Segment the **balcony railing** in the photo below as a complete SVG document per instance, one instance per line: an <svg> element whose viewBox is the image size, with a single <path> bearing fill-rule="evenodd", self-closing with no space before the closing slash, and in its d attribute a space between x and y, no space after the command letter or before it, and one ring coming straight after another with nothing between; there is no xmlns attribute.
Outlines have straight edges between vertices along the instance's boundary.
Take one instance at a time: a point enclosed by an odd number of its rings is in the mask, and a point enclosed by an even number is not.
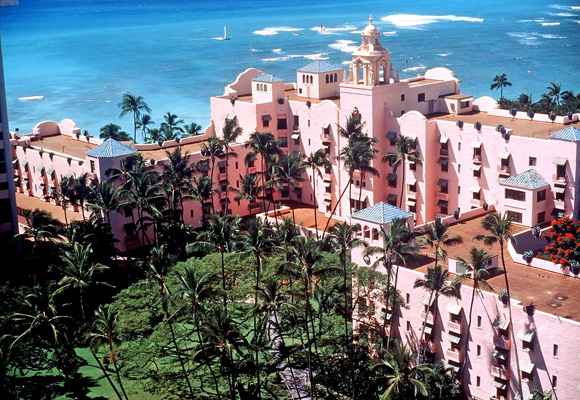
<svg viewBox="0 0 580 400"><path fill-rule="evenodd" d="M471 199L470 201L470 205L475 207L479 207L481 205L481 201L477 199Z"/></svg>
<svg viewBox="0 0 580 400"><path fill-rule="evenodd" d="M446 356L448 360L448 361L452 361L458 363L462 363L462 355L459 351L451 349L447 349L446 352Z"/></svg>
<svg viewBox="0 0 580 400"><path fill-rule="evenodd" d="M449 150L447 149L440 149L440 155L443 156L449 156Z"/></svg>
<svg viewBox="0 0 580 400"><path fill-rule="evenodd" d="M323 198L327 200L331 200L332 198L332 193L330 193L324 192L323 197Z"/></svg>
<svg viewBox="0 0 580 400"><path fill-rule="evenodd" d="M415 192L409 192L411 191L407 192L407 198L410 199L416 200L417 196L417 193Z"/></svg>
<svg viewBox="0 0 580 400"><path fill-rule="evenodd" d="M511 174L511 170L510 166L502 165L498 165L497 168L497 172L501 175L509 175Z"/></svg>
<svg viewBox="0 0 580 400"><path fill-rule="evenodd" d="M448 329L453 332L460 334L462 333L462 325L459 323L451 321L448 321L447 324Z"/></svg>
<svg viewBox="0 0 580 400"><path fill-rule="evenodd" d="M332 175L329 173L324 173L323 176L323 180L326 181L331 181L332 179Z"/></svg>
<svg viewBox="0 0 580 400"><path fill-rule="evenodd" d="M218 179L221 180L219 181L226 180L227 178L227 174L225 173L219 173Z"/></svg>
<svg viewBox="0 0 580 400"><path fill-rule="evenodd" d="M494 345L505 350L510 350L511 346L511 342L510 340L500 336L494 336L493 341Z"/></svg>
<svg viewBox="0 0 580 400"><path fill-rule="evenodd" d="M437 199L440 200L449 201L450 195L447 193L438 193L437 195Z"/></svg>
<svg viewBox="0 0 580 400"><path fill-rule="evenodd" d="M434 323L434 316L433 312L429 311L426 320L427 324L433 325ZM427 313L424 311L422 312L421 313L421 320L424 321Z"/></svg>
<svg viewBox="0 0 580 400"><path fill-rule="evenodd" d="M563 200L556 200L555 198L554 203L554 207L558 209L564 210L565 208L565 201Z"/></svg>
<svg viewBox="0 0 580 400"><path fill-rule="evenodd" d="M330 134L326 134L322 133L321 132L320 137L321 140L326 142L331 141L331 137Z"/></svg>
<svg viewBox="0 0 580 400"><path fill-rule="evenodd" d="M473 163L477 164L481 164L482 163L482 159L481 155L475 154L473 156Z"/></svg>
<svg viewBox="0 0 580 400"><path fill-rule="evenodd" d="M490 371L492 376L505 380L509 380L510 378L510 370L505 367L506 366L500 365L492 365L491 367L491 371Z"/></svg>
<svg viewBox="0 0 580 400"><path fill-rule="evenodd" d="M558 176L555 174L553 174L552 177L553 182L558 185L565 185L567 180L565 176Z"/></svg>

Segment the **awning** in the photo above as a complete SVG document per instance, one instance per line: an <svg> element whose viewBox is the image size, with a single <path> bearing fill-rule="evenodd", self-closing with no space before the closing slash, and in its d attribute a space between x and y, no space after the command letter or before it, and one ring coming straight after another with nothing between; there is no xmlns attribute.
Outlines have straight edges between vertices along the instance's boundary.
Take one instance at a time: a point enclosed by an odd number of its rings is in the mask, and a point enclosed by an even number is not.
<svg viewBox="0 0 580 400"><path fill-rule="evenodd" d="M23 160L21 163L21 167L22 165L23 167L27 165L28 163L28 161L27 160Z"/></svg>
<svg viewBox="0 0 580 400"><path fill-rule="evenodd" d="M225 114L221 117L225 120L232 120L236 118L236 115L232 113L227 113L229 114Z"/></svg>
<svg viewBox="0 0 580 400"><path fill-rule="evenodd" d="M565 214L565 210L560 209L556 208L554 208L551 213L551 216L559 217L559 214Z"/></svg>
<svg viewBox="0 0 580 400"><path fill-rule="evenodd" d="M327 181L323 181L323 185L326 187L330 187L331 186L331 182Z"/></svg>
<svg viewBox="0 0 580 400"><path fill-rule="evenodd" d="M329 128L330 124L331 123L326 123L322 125L322 128L325 129Z"/></svg>
<svg viewBox="0 0 580 400"><path fill-rule="evenodd" d="M301 133L295 133L291 135L291 138L295 140L299 138L300 134Z"/></svg>
<svg viewBox="0 0 580 400"><path fill-rule="evenodd" d="M438 164L443 165L447 165L449 160L448 158L440 157L437 162Z"/></svg>
<svg viewBox="0 0 580 400"><path fill-rule="evenodd" d="M553 188L553 192L558 193L565 193L565 187L562 187L556 186Z"/></svg>
<svg viewBox="0 0 580 400"><path fill-rule="evenodd" d="M390 201L395 202L396 202L397 196L396 194L392 194L392 193L387 196L387 201L392 202Z"/></svg>
<svg viewBox="0 0 580 400"><path fill-rule="evenodd" d="M330 146L331 145L327 142L323 142L322 146L325 148L329 148Z"/></svg>
<svg viewBox="0 0 580 400"><path fill-rule="evenodd" d="M451 302L447 304L447 311L452 314L455 315L459 315L462 309L462 306L463 305Z"/></svg>
<svg viewBox="0 0 580 400"><path fill-rule="evenodd" d="M262 116L262 120L265 122L271 121L272 119L271 115L267 114Z"/></svg>
<svg viewBox="0 0 580 400"><path fill-rule="evenodd" d="M444 200L440 200L437 202L437 206L440 207L446 207L448 206L448 202Z"/></svg>
<svg viewBox="0 0 580 400"><path fill-rule="evenodd" d="M397 133L392 131L388 131L386 137L388 139L394 139L396 137Z"/></svg>
<svg viewBox="0 0 580 400"><path fill-rule="evenodd" d="M366 194L362 194L360 198L361 203L362 202L366 201L368 196ZM358 202L358 196L355 197L357 198L353 198L353 200L357 200Z"/></svg>
<svg viewBox="0 0 580 400"><path fill-rule="evenodd" d="M437 183L437 185L446 187L447 185L448 187L448 180L446 179L440 178Z"/></svg>
<svg viewBox="0 0 580 400"><path fill-rule="evenodd" d="M479 193L481 190L481 186L479 185L473 185L475 186L471 186L470 191L474 193Z"/></svg>
<svg viewBox="0 0 580 400"><path fill-rule="evenodd" d="M22 181L23 185L27 186L29 182L29 180L27 179L25 179Z"/></svg>
<svg viewBox="0 0 580 400"><path fill-rule="evenodd" d="M48 167L47 173L48 175L52 175L53 171L54 173L54 168L50 167L49 169Z"/></svg>
<svg viewBox="0 0 580 400"><path fill-rule="evenodd" d="M391 181L395 181L397 176L395 173L389 173L386 178L387 180Z"/></svg>
<svg viewBox="0 0 580 400"><path fill-rule="evenodd" d="M44 166L43 165L39 165L37 168L37 172L42 172L44 170Z"/></svg>
<svg viewBox="0 0 580 400"><path fill-rule="evenodd" d="M520 368L521 371L528 374L532 374L535 367L535 364L531 362L523 362Z"/></svg>
<svg viewBox="0 0 580 400"><path fill-rule="evenodd" d="M439 143L447 143L449 139L448 136L444 135L441 135L438 140Z"/></svg>
<svg viewBox="0 0 580 400"><path fill-rule="evenodd" d="M328 206L329 206L333 203L332 202L331 200L324 200L324 201L323 203Z"/></svg>
<svg viewBox="0 0 580 400"><path fill-rule="evenodd" d="M199 169L202 171L209 171L211 168L209 164L206 164L204 163L199 165Z"/></svg>
<svg viewBox="0 0 580 400"><path fill-rule="evenodd" d="M434 303L435 299L435 295L431 296L430 294L423 294L420 300L421 304L430 306Z"/></svg>
<svg viewBox="0 0 580 400"><path fill-rule="evenodd" d="M12 162L12 164L17 164L18 163L18 159L13 159Z"/></svg>
<svg viewBox="0 0 580 400"><path fill-rule="evenodd" d="M408 180L407 183L407 184L411 186L415 185L417 181L416 178L412 178Z"/></svg>
<svg viewBox="0 0 580 400"><path fill-rule="evenodd" d="M492 356L501 360L505 360L504 361L508 358L508 351L505 350L498 347L495 347L495 348L492 353Z"/></svg>
<svg viewBox="0 0 580 400"><path fill-rule="evenodd" d="M302 192L302 188L298 187L294 187L293 190L294 193L300 193Z"/></svg>
<svg viewBox="0 0 580 400"><path fill-rule="evenodd" d="M218 163L219 167L226 167L228 164L228 162L224 160L225 161L219 161Z"/></svg>
<svg viewBox="0 0 580 400"><path fill-rule="evenodd" d="M43 184L41 184L38 186L40 190L44 190L45 189L45 185Z"/></svg>
<svg viewBox="0 0 580 400"><path fill-rule="evenodd" d="M503 382L496 380L495 379L492 383L495 387L501 390L505 390L507 386L507 384Z"/></svg>
<svg viewBox="0 0 580 400"><path fill-rule="evenodd" d="M432 327L427 325L426 324L424 330L425 334L430 335L432 332ZM423 329L423 324L422 324L420 329L419 332Z"/></svg>
<svg viewBox="0 0 580 400"><path fill-rule="evenodd" d="M415 206L416 204L416 200L414 199L407 199L407 202L406 202L408 206Z"/></svg>
<svg viewBox="0 0 580 400"><path fill-rule="evenodd" d="M493 325L494 326L499 329L504 330L506 330L509 326L510 323L508 319L502 316L498 317L494 320Z"/></svg>
<svg viewBox="0 0 580 400"><path fill-rule="evenodd" d="M534 331L530 331L523 328L519 331L517 337L521 340L530 343L533 341L535 334L535 332Z"/></svg>
<svg viewBox="0 0 580 400"><path fill-rule="evenodd" d="M456 335L452 333L448 333L447 337L448 341L452 343L457 344L461 341L461 336Z"/></svg>
<svg viewBox="0 0 580 400"><path fill-rule="evenodd" d="M14 178L14 182L17 182L21 179L19 178L21 177L17 176L15 177Z"/></svg>
<svg viewBox="0 0 580 400"><path fill-rule="evenodd" d="M480 171L482 167L482 165L472 165L471 170L474 171Z"/></svg>
<svg viewBox="0 0 580 400"><path fill-rule="evenodd" d="M503 160L504 159L508 159L510 156L510 152L506 150L504 151L499 153L499 158Z"/></svg>
<svg viewBox="0 0 580 400"><path fill-rule="evenodd" d="M554 166L555 165L564 166L566 164L567 160L566 158L560 157L555 157L553 161Z"/></svg>
<svg viewBox="0 0 580 400"><path fill-rule="evenodd" d="M480 148L482 144L482 142L478 141L472 141L471 143L471 147L474 148Z"/></svg>

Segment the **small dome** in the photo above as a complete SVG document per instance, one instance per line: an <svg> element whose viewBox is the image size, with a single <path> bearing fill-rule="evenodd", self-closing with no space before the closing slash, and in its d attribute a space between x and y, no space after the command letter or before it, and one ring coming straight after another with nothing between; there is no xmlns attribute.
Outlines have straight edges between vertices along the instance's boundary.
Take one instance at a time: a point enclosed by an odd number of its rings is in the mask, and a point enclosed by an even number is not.
<svg viewBox="0 0 580 400"><path fill-rule="evenodd" d="M373 21L372 14L369 18L369 25L366 27L365 28L363 32L363 35L367 36L371 36L378 35L379 33L378 29L373 25Z"/></svg>

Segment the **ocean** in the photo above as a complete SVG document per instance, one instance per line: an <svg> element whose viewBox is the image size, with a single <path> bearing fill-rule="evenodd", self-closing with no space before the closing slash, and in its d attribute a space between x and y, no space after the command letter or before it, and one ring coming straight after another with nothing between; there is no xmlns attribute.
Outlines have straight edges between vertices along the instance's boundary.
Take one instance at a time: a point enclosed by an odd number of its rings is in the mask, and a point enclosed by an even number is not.
<svg viewBox="0 0 580 400"><path fill-rule="evenodd" d="M118 104L123 93L128 92L143 96L152 109L153 120L160 125L166 112L174 113L185 120L206 126L209 122L211 96L222 94L224 86L233 81L240 72L252 66L292 82L296 80L296 70L315 59L324 59L347 68L351 53L360 44L360 31L367 25L370 13L382 34L382 44L391 51L393 67L404 77L412 77L438 65L451 69L461 81L462 92L478 97L489 94L499 99L499 93L488 89L495 75L505 72L512 85L503 92L509 99L525 92L537 100L552 81L561 82L562 90L580 91L580 0L555 2L551 1L492 0L475 2L461 0L371 1L356 2L340 0L294 1L287 3L276 0L195 0L188 2L173 0L62 0L21 0L18 6L0 8L0 32L2 41L10 129L28 133L39 121L69 118L96 137L100 128L112 121L131 133L132 118L119 119ZM225 26L230 40L222 40Z"/></svg>

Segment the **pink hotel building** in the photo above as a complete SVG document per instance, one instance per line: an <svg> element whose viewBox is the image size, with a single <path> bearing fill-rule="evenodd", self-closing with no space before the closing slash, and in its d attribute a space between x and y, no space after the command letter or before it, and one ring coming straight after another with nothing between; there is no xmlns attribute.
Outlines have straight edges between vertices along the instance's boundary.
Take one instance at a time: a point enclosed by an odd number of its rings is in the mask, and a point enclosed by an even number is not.
<svg viewBox="0 0 580 400"><path fill-rule="evenodd" d="M375 231L394 218L407 218L410 224L421 225L459 209L461 220L482 215L488 207L514 215L522 230L551 220L558 212L578 218L579 114L550 120L547 115L537 115L531 120L524 112L512 116L488 96L476 100L460 92L459 81L447 68L435 68L416 78L400 79L390 63L390 52L380 43L380 32L371 21L363 31L361 46L353 53L348 72L326 61L314 61L297 71L297 83L288 83L277 77L252 68L246 70L218 96L211 99L211 122L202 136L155 144L122 143L85 138L71 120L41 122L30 134L11 137L17 199L27 196L54 203L50 195L64 175L87 173L102 181L108 168L117 167L127 155L139 152L156 168L167 159L166 151L180 146L191 154L191 161L201 161L201 142L209 136L220 135L226 119L235 119L244 132L233 146L239 158L221 162L213 175L218 190L228 175L231 187L239 186L239 175L259 170L259 160L247 167L243 161L247 151L243 146L253 131L268 131L275 135L284 151L307 154L325 148L332 165L320 178L309 174L292 199L314 205L329 216L349 178L338 156L347 141L336 130L356 108L360 112L368 135L378 138L379 157L374 162L380 176L353 176L353 193L362 188L362 202L352 201L356 212L351 216L348 196L344 196L334 218L362 223L364 237L379 245ZM506 309L496 294L484 292L477 297L467 370L465 380L470 395L477 399L526 399L533 388L545 390L554 387L559 399L579 399L580 369L580 314L538 304L534 315L523 314L517 306L526 305L533 297L533 286L511 294L515 321L506 320ZM429 341L434 359L443 359L456 368L465 356L459 349L465 334L471 287L464 284L461 301L439 299L437 326L429 325ZM433 306L421 301L425 293L412 287L415 279L424 275L424 269L400 268L399 288L410 306L392 323L399 336L413 344L423 321L421 315L433 311ZM383 155L393 151L396 135L413 137L422 163L404 165L394 173L389 165L379 162ZM568 271L535 261L530 268L510 259L515 268L528 268L529 274L543 274L571 286L568 298L579 297L580 281ZM122 251L135 245L130 216L114 213L110 221ZM215 193L215 203L230 207L232 213L243 215L260 211L261 205L226 200L227 193ZM210 205L186 202L185 214L191 224L198 227L202 216L210 212ZM514 356L517 349L525 381L523 394L517 395ZM506 334L511 323L520 334L514 343ZM451 250L448 266L453 273L458 269ZM359 251L353 251L353 262L366 264ZM275 198L284 201L287 190L274 193ZM510 245L510 253L519 261L518 249ZM523 237L520 242L539 247ZM491 266L498 266L497 251ZM317 187L315 200L313 186Z"/></svg>

